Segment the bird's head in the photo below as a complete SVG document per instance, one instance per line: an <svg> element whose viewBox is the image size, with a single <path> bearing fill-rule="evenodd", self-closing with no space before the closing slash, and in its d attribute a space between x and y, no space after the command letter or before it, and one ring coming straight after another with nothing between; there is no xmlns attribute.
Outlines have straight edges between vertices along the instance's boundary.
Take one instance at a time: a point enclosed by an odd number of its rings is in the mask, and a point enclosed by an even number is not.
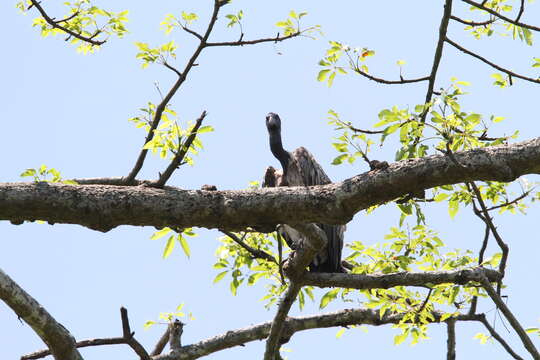
<svg viewBox="0 0 540 360"><path fill-rule="evenodd" d="M279 115L275 113L271 112L266 116L266 125L269 132L280 132L281 128L281 121Z"/></svg>

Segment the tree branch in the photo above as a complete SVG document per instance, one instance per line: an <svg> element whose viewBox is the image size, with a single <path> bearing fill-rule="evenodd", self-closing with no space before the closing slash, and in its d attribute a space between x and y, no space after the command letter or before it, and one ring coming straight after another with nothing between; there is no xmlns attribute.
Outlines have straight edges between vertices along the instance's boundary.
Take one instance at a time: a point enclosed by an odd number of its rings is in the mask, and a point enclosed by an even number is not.
<svg viewBox="0 0 540 360"><path fill-rule="evenodd" d="M451 19L459 22L466 25L475 27L478 26L485 26L493 23L497 20L494 19L492 19L485 21L481 22L477 22L468 20L465 20L453 15L451 15L450 18Z"/></svg>
<svg viewBox="0 0 540 360"><path fill-rule="evenodd" d="M287 290L281 300L277 311L269 331L269 334L267 339L265 352L264 356L264 360L274 360L278 358L279 351L279 347L282 337L283 328L288 314L302 286L295 281L291 281ZM293 334L284 334L287 339Z"/></svg>
<svg viewBox="0 0 540 360"><path fill-rule="evenodd" d="M443 15L441 19L439 30L439 37L435 51L433 63L431 73L430 72L428 87L425 98L425 103L430 102L433 95L434 87L435 82L438 69L442 56L443 49L444 45L444 40L446 36L448 25L452 10L452 0L445 0ZM423 123L424 122L428 112L426 109L422 114L421 118Z"/></svg>
<svg viewBox="0 0 540 360"><path fill-rule="evenodd" d="M179 147L176 154L171 162L165 171L160 175L159 179L155 182L150 184L158 188L162 188L170 177L171 177L174 171L179 167L193 142L197 136L197 132L207 114L206 111L203 111L192 129L190 134L184 143L179 143Z"/></svg>
<svg viewBox="0 0 540 360"><path fill-rule="evenodd" d="M179 77L167 94L156 108L155 114L146 138L144 144L148 143L154 137L154 131L160 123L164 110L178 90L187 78L187 75L194 65L198 57L204 48L217 19L221 4L219 0L214 0L214 6L212 14L205 33L200 41L198 46L185 66ZM143 166L148 150L146 149L142 149L136 162L132 170L125 179L125 184L131 184Z"/></svg>
<svg viewBox="0 0 540 360"><path fill-rule="evenodd" d="M540 31L540 27L538 27L526 24L519 22L519 18L521 17L522 10L521 12L518 16L516 20L513 20L505 16L490 8L486 7L482 4L469 0L462 0L462 1L475 7L483 10L509 23L525 28L536 31Z"/></svg>
<svg viewBox="0 0 540 360"><path fill-rule="evenodd" d="M456 358L456 344L455 323L456 323L455 319L450 318L446 321L447 329L447 360L455 360Z"/></svg>
<svg viewBox="0 0 540 360"><path fill-rule="evenodd" d="M107 40L100 41L92 39L99 33L96 33L90 37L86 37L80 34L68 29L59 23L64 22L70 20L70 17L62 20L56 21L49 16L40 4L40 1L34 0L30 0L33 6L38 10L41 15L50 26L54 28L58 29L80 40L91 44L97 46L104 44Z"/></svg>
<svg viewBox="0 0 540 360"><path fill-rule="evenodd" d="M321 328L326 328L339 326L362 325L372 325L376 326L399 323L402 319L402 315L390 314L388 311L382 318L377 310L367 309L348 309L335 312L302 317L288 317L284 322L284 327L288 330L288 336L300 331ZM242 345L248 342L267 338L269 333L272 322L267 322L249 327L231 331L199 342L191 345L183 346L180 351L175 351L155 357L153 360L190 360L199 358L218 351L237 346ZM462 314L452 318L458 321L480 321L483 314L477 315L470 315ZM427 320L439 324L442 313L438 312L432 312L433 320Z"/></svg>
<svg viewBox="0 0 540 360"><path fill-rule="evenodd" d="M409 79L391 80L387 80L382 78L376 77L370 74L363 71L359 68L355 66L354 71L360 75L369 79L370 80L380 83L389 85L400 84L405 84L426 81L430 79L430 76L420 77L422 78Z"/></svg>
<svg viewBox="0 0 540 360"><path fill-rule="evenodd" d="M313 223L346 224L356 213L371 206L388 202L410 193L437 186L479 180L511 181L525 174L540 173L540 137L532 140L514 144L474 149L453 154L458 164L445 155L434 155L423 158L409 159L390 164L386 169L367 172L341 182L322 186L266 188L254 190L228 191L185 190L169 187L162 189L140 186L70 185L46 182L28 183L0 183L0 220L8 220L17 225L25 220L43 220L52 223L79 224L95 230L106 231L120 225L167 227L190 227L194 226L236 231L255 226L263 232L273 232L277 224Z"/></svg>
<svg viewBox="0 0 540 360"><path fill-rule="evenodd" d="M271 255L259 249L253 248L248 245L234 234L234 233L226 231L227 230L220 230L221 232L230 238L236 243L251 254L254 258L259 258L267 260L275 263L278 264L278 261Z"/></svg>
<svg viewBox="0 0 540 360"><path fill-rule="evenodd" d="M131 347L134 352L138 355L141 360L152 360L144 348L133 336L135 332L131 332L129 322L127 310L122 306L120 310L121 314L123 337L104 338L84 340L76 343L73 345L77 348L94 346L115 345L125 344ZM21 357L21 360L27 360L43 358L51 354L50 350L42 350Z"/></svg>
<svg viewBox="0 0 540 360"><path fill-rule="evenodd" d="M353 274L331 273L306 273L301 280L301 284L320 287L336 287L362 290L380 288L385 289L397 286L424 286L428 283L435 285L446 283L453 283L463 285L472 282L480 282L483 277L487 277L489 281L495 282L501 279L503 275L497 271L480 267L454 271L413 272L403 272L387 274Z"/></svg>
<svg viewBox="0 0 540 360"><path fill-rule="evenodd" d="M520 338L524 346L532 356L536 360L540 360L540 355L529 337L519 322L514 316L510 310L502 300L495 290L491 285L489 280L485 277L482 277L481 283L484 288L493 301L496 305L501 311L510 324L514 329Z"/></svg>
<svg viewBox="0 0 540 360"><path fill-rule="evenodd" d="M445 41L453 46L460 51L473 57L478 59L494 68L511 76L525 80L531 82L540 84L540 79L536 79L524 76L502 67L488 60L481 56L476 54L471 51L464 48L458 44L446 37Z"/></svg>
<svg viewBox="0 0 540 360"><path fill-rule="evenodd" d="M56 360L81 360L83 359L76 347L74 338L64 326L56 321L46 310L45 308L26 292L12 279L0 269L0 298L16 313L18 317L23 319L45 343Z"/></svg>
<svg viewBox="0 0 540 360"><path fill-rule="evenodd" d="M512 357L517 360L523 360L523 358L516 354L505 340L498 334L494 328L490 325L485 316L485 314L480 314L480 320L479 320L486 328L489 332L493 338L495 338Z"/></svg>

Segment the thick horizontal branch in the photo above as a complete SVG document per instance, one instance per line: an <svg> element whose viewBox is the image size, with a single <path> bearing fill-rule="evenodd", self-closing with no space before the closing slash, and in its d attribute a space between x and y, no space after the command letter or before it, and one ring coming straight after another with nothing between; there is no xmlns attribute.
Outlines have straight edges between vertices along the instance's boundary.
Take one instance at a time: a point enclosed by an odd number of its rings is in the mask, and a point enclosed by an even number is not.
<svg viewBox="0 0 540 360"><path fill-rule="evenodd" d="M284 324L287 334L282 335L290 336L296 332L319 328L325 328L341 326L362 325L376 325L374 326L399 323L403 316L387 313L381 318L377 310L367 309L347 309L341 311L319 315L300 317L289 317L285 320ZM153 360L190 360L199 358L215 352L257 340L265 339L270 332L271 322L268 322L237 330L229 331L224 334L190 345L184 346L177 351L171 351L170 353L154 357ZM476 314L472 315L459 315L453 318L457 321L481 321L482 314ZM438 312L433 312L434 323L439 323L442 314Z"/></svg>
<svg viewBox="0 0 540 360"><path fill-rule="evenodd" d="M65 327L59 323L32 297L22 289L19 285L0 269L0 299L3 301L16 313L18 317L23 319L46 344L56 360L72 360L83 359L75 346L75 340Z"/></svg>
<svg viewBox="0 0 540 360"><path fill-rule="evenodd" d="M70 185L46 182L30 183L0 183L0 220L8 220L16 224L29 220L42 220L52 223L79 224L95 230L107 231L120 225L167 227L189 227L193 226L234 231L251 227L261 231L274 231L276 224L314 223L341 224L347 223L358 212L371 206L384 203L405 195L437 186L479 180L510 182L523 175L540 173L540 138L514 144L482 148L455 153L453 162L447 155L434 155L423 158L404 160L390 164L386 169L367 172L341 182L322 186L267 188L253 190L225 191L185 190L169 187L158 189L142 186Z"/></svg>
<svg viewBox="0 0 540 360"><path fill-rule="evenodd" d="M403 272L387 274L352 274L330 273L306 273L302 278L302 285L307 285L321 287L336 287L356 289L361 289L388 288L398 286L426 286L426 284L430 284L434 285L446 283L465 284L469 282L481 282L485 275L490 282L497 282L503 277L498 271L477 267L478 268L452 271L418 272Z"/></svg>

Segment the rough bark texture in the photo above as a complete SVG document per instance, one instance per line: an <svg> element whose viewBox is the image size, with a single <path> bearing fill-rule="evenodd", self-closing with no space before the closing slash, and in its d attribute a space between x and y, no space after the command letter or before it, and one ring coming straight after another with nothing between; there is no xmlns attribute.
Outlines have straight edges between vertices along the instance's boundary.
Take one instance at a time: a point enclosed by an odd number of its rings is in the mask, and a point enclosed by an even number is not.
<svg viewBox="0 0 540 360"><path fill-rule="evenodd" d="M220 191L184 190L173 188L158 189L142 186L70 185L47 183L0 183L0 220L9 220L14 223L39 219L54 223L78 224L100 231L107 231L120 225L154 226L160 228L165 226L219 228L229 230L239 230L251 226L272 231L277 223L316 223L345 224L359 211L373 205L384 203L403 195L440 185L479 180L511 181L522 175L540 173L540 137L532 140L505 146L490 147L461 152L454 154L457 164L447 156L437 155L419 159L404 160L391 164L387 169L367 172L339 183L310 187L271 188L246 191Z"/></svg>
<svg viewBox="0 0 540 360"><path fill-rule="evenodd" d="M82 357L75 346L75 340L64 326L59 323L33 298L20 287L6 274L0 269L0 298L21 318L26 322L47 345L56 360L82 360Z"/></svg>

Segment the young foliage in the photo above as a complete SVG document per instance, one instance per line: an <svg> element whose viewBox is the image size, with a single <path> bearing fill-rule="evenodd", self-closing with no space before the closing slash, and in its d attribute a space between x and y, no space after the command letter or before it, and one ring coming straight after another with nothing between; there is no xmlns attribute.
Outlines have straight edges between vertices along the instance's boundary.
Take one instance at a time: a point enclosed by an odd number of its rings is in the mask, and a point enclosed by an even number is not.
<svg viewBox="0 0 540 360"><path fill-rule="evenodd" d="M38 168L29 168L20 174L20 177L32 177L35 182L44 182L61 183L73 185L77 185L77 182L70 180L63 180L59 171L53 168L49 168L45 165L42 165Z"/></svg>
<svg viewBox="0 0 540 360"><path fill-rule="evenodd" d="M172 158L181 150L188 150L181 165L184 164L194 165L193 155L197 155L203 148L203 144L199 137L202 134L214 131L213 127L208 125L200 127L197 132L197 136L190 145L189 149L186 149L185 143L187 139L192 133L194 125L192 122L188 122L185 127L181 127L178 123L178 114L167 105L162 114L160 124L158 128L154 130L154 137L142 148L150 150L153 154L157 154L164 159L168 157ZM150 131L152 121L155 115L156 105L148 101L148 107L138 109L143 113L128 120L134 123L137 128L143 128L146 132Z"/></svg>
<svg viewBox="0 0 540 360"><path fill-rule="evenodd" d="M49 20L42 16L34 18L32 26L40 28L42 37L61 35L65 35L71 44L77 45L77 52L85 54L92 53L113 35L122 38L127 32L125 25L128 21L127 17L128 11L122 11L117 13L105 10L93 5L90 0L80 0L72 2L65 2L63 3L67 9L66 14L60 21L53 18ZM16 6L20 11L25 12L33 3L28 0L17 2ZM93 41L90 42L76 37L69 33L70 32L79 35L83 38ZM54 25L49 22L53 21Z"/></svg>

